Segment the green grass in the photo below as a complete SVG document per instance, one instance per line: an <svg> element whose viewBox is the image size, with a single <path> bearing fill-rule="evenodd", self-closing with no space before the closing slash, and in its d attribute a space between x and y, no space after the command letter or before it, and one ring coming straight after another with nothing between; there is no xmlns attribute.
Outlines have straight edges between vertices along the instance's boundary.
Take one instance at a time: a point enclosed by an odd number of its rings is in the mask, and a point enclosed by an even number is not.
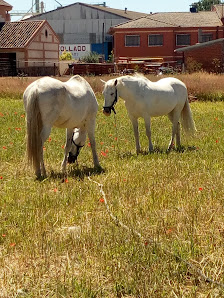
<svg viewBox="0 0 224 298"><path fill-rule="evenodd" d="M46 142L45 160L48 176L44 181L36 181L33 171L27 166L25 158L25 121L22 101L5 98L0 98L0 223L0 297L180 297L224 297L223 288L206 282L186 265L186 261L192 263L206 275L220 283L224 283L224 186L223 169L224 143L223 102L193 102L191 106L198 132L194 138L188 139L182 134L183 152L173 151L169 154L165 153L170 139L171 125L166 117L154 118L152 122L152 137L157 150L152 154L136 155L132 127L121 99L116 106L117 116L105 117L101 112L103 101L101 96L98 100L100 108L97 118L96 139L100 161L104 171L98 173L93 170L91 151L87 143L80 153L78 166L69 166L66 181L60 173L60 166L63 156L63 145L65 141L65 130L53 129L50 140ZM102 197L99 186L91 181L96 181L102 184L111 211L121 222L142 235L143 241L134 234L116 225L107 213ZM140 121L141 142L143 150L147 151L147 141L143 121Z"/></svg>

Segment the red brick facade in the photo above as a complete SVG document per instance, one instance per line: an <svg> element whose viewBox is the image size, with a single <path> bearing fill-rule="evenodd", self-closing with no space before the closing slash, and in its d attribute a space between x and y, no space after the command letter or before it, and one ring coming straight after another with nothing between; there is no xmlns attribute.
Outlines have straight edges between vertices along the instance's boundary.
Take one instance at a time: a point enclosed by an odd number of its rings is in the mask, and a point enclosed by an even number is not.
<svg viewBox="0 0 224 298"><path fill-rule="evenodd" d="M224 37L224 33L223 16L216 7L217 11L206 11L193 13L189 12L157 13L124 23L111 28L111 33L114 38L114 51L115 61L121 60L120 57L135 58L163 58L164 61L172 61L181 62L182 58L182 53L174 51L177 49L191 46L196 44L219 39Z"/></svg>
<svg viewBox="0 0 224 298"><path fill-rule="evenodd" d="M180 53L176 53L173 51L181 47L176 45L176 34L190 34L191 46L199 42L198 38L199 34L198 28L173 28L155 29L146 28L144 29L139 29L135 30L131 29L116 29L114 35L114 50L115 62L121 57L152 57L150 58L162 57L165 61L169 61L176 60L174 61L182 60L182 56ZM140 46L136 47L129 47L125 46L125 35L131 35L137 34L140 35ZM163 34L163 46L148 46L148 34ZM202 30L203 34L208 33L212 34L212 39L223 38L224 34L223 28L205 28L199 28Z"/></svg>
<svg viewBox="0 0 224 298"><path fill-rule="evenodd" d="M192 47L188 47L182 51L182 60L184 63L187 70L191 68L190 64L194 62L201 65L199 67L206 71L211 72L223 72L224 68L224 41L223 37L222 39L211 42L193 46Z"/></svg>

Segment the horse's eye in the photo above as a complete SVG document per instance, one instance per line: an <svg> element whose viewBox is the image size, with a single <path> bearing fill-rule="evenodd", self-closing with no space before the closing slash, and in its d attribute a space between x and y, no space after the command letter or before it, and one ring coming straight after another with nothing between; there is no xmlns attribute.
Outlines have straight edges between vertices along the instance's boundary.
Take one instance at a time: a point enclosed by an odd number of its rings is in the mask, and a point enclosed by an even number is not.
<svg viewBox="0 0 224 298"><path fill-rule="evenodd" d="M115 95L113 94L115 93L111 93L111 96Z"/></svg>

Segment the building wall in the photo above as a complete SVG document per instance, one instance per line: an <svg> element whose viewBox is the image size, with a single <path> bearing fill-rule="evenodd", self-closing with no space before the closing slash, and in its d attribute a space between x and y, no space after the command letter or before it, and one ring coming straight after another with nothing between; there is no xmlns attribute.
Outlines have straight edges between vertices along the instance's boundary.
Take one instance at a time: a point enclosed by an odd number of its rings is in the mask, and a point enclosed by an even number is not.
<svg viewBox="0 0 224 298"><path fill-rule="evenodd" d="M110 49L112 46L112 40L111 36L107 33L111 27L127 21L128 19L117 16L117 15L96 9L76 3L67 7L60 8L51 12L36 16L31 19L38 20L47 20L59 38L60 42L60 45L65 45L65 46L82 44L90 46L97 44L102 44L105 42L109 44L107 48ZM111 52L106 52L102 53L101 49L103 48L103 44L102 47L99 47L99 54L104 54L107 61L108 56Z"/></svg>
<svg viewBox="0 0 224 298"><path fill-rule="evenodd" d="M181 47L176 46L176 34L191 34L191 46L199 42L199 32L197 28L164 28L160 29L156 28L146 28L144 29L131 29L125 30L119 29L115 30L114 37L114 53L116 62L120 57L152 57L163 57L165 61L173 60L178 61L182 59L182 55L179 53L174 53L174 50ZM125 35L133 35L135 34L140 35L140 47L125 47ZM163 34L163 46L148 46L148 34ZM222 28L209 28L203 27L205 28L201 28L201 33L212 33L213 39L222 38L224 34Z"/></svg>
<svg viewBox="0 0 224 298"><path fill-rule="evenodd" d="M112 26L115 26L128 20L119 16L83 5L76 3L76 4L65 7L37 16L31 19L47 20L55 32L59 36L60 44L83 44L102 43L103 35L105 39L108 31Z"/></svg>
<svg viewBox="0 0 224 298"><path fill-rule="evenodd" d="M8 12L9 8L6 7L2 5L0 7L0 22L10 21L11 17L10 19L10 14Z"/></svg>
<svg viewBox="0 0 224 298"><path fill-rule="evenodd" d="M215 68L214 59L218 59L220 62L221 67L220 71L223 71L224 53L224 43L220 42L212 45L191 50L184 53L184 62L187 70L188 66L189 57L198 63L200 63L204 71L205 70L211 72L211 71L215 71Z"/></svg>
<svg viewBox="0 0 224 298"><path fill-rule="evenodd" d="M26 64L27 67L34 66L53 66L55 62L57 62L59 58L59 42L52 30L46 24L37 34L27 48L25 60L28 61Z"/></svg>

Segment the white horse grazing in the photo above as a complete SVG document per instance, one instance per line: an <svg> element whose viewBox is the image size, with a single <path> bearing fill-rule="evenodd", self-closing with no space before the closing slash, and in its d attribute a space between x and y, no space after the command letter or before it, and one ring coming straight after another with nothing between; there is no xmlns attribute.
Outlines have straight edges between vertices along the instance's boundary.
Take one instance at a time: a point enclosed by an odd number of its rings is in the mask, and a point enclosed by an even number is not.
<svg viewBox="0 0 224 298"><path fill-rule="evenodd" d="M196 130L188 100L188 96L187 89L184 83L175 78L164 78L156 82L152 82L143 76L141 75L136 75L132 76L124 76L104 82L104 88L103 93L105 101L104 102L104 108L103 112L107 116L111 115L111 110L115 112L114 107L119 97L123 98L126 107L133 126L135 138L137 155L140 151L140 147L138 125L138 118L142 117L145 122L146 134L149 141L149 151L153 151L153 145L151 139L151 117L167 115L172 123L172 136L168 148L169 151L174 145L174 140L176 135L176 145L180 147L180 127L179 120L180 120L185 131L189 133L194 133Z"/></svg>
<svg viewBox="0 0 224 298"><path fill-rule="evenodd" d="M77 159L80 149L85 143L87 132L89 137L91 146L94 164L95 167L100 167L96 150L95 137L95 120L98 109L98 104L96 98L92 89L86 80L77 75L71 78L65 83L50 77L44 77L35 81L28 86L23 94L24 104L27 116L27 154L29 162L33 165L37 177L46 176L46 172L43 157L43 144L49 136L53 126L60 128L66 128L67 132L66 141L64 152L64 158L61 167L65 173L67 161L73 162Z"/></svg>

